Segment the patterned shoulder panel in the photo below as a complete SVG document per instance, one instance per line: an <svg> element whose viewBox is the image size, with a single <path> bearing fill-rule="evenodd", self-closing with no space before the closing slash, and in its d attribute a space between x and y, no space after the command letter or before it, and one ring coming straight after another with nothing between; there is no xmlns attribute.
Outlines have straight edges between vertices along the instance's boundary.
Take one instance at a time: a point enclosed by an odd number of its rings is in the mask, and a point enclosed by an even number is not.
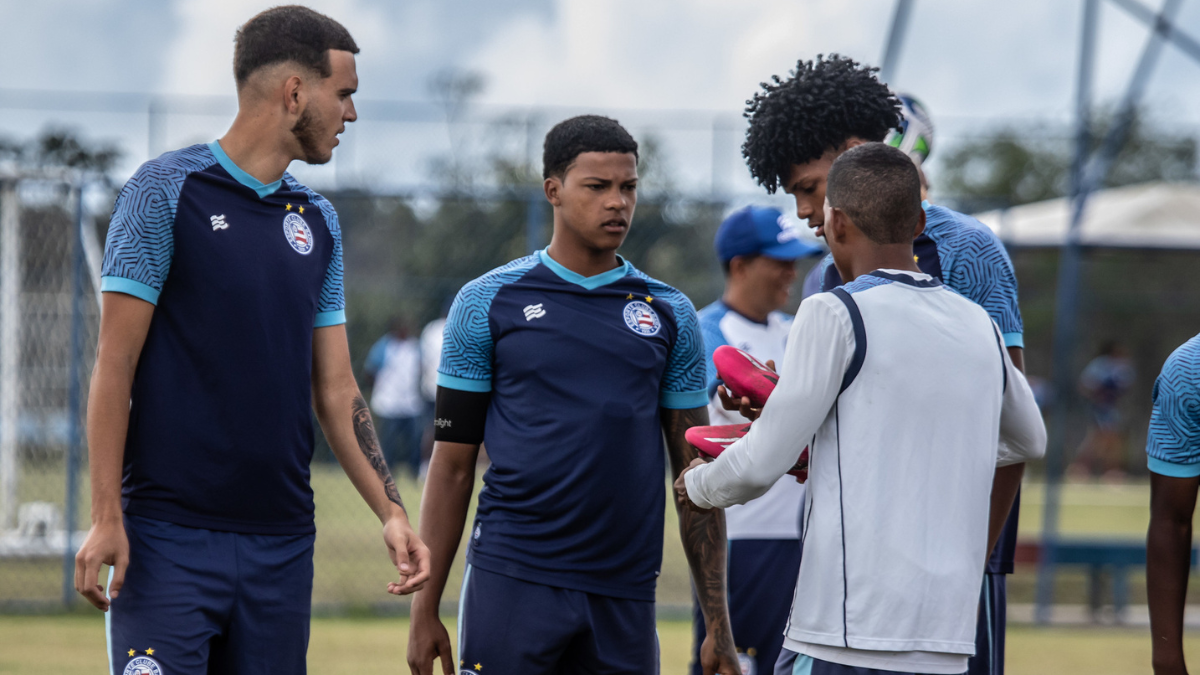
<svg viewBox="0 0 1200 675"><path fill-rule="evenodd" d="M168 274L173 254L173 224L181 189L188 175L216 164L216 159L206 145L194 146L166 153L141 165L124 186L116 200L106 240L102 276L128 280L150 289L147 300L155 302Z"/></svg>
<svg viewBox="0 0 1200 675"><path fill-rule="evenodd" d="M461 379L481 381L490 381L493 373L493 340L490 329L489 312L492 301L502 287L516 281L540 264L539 257L535 254L520 258L487 273L466 284L458 293L451 307L444 330L444 338L439 373Z"/></svg>
<svg viewBox="0 0 1200 675"><path fill-rule="evenodd" d="M672 347L660 389L666 392L683 393L706 391L707 369L705 361L705 346L696 311L690 299L680 291L633 268L633 273L644 280L652 296L666 301L672 307L676 326L676 340Z"/></svg>
<svg viewBox="0 0 1200 675"><path fill-rule="evenodd" d="M322 289L317 311L321 313L345 310L343 252L342 235L336 211L329 200L298 181L285 171L284 181L292 190L302 192L308 196L311 204L319 208L326 222L334 241L334 247Z"/></svg>
<svg viewBox="0 0 1200 675"><path fill-rule="evenodd" d="M935 242L943 271L942 280L946 285L984 308L1006 336L1006 340L1024 333L1018 300L1018 286L1012 262L1003 244L991 230L974 218L939 206L929 206L926 234Z"/></svg>
<svg viewBox="0 0 1200 675"><path fill-rule="evenodd" d="M873 288L894 283L894 280L870 274L865 274L850 282L845 284L841 287L845 292L852 295Z"/></svg>
<svg viewBox="0 0 1200 675"><path fill-rule="evenodd" d="M838 276L835 268L831 274L831 268L833 268L833 258L832 253L828 253L816 267L819 283L819 290L822 292L830 291L840 283L840 276Z"/></svg>
<svg viewBox="0 0 1200 675"><path fill-rule="evenodd" d="M700 310L697 314L705 351L706 377L706 386L710 397L714 394L717 386L717 373L713 361L713 354L718 347L729 344L720 327L721 321L730 310L722 301L716 301Z"/></svg>
<svg viewBox="0 0 1200 675"><path fill-rule="evenodd" d="M1170 463L1193 464L1200 462L1200 334L1176 349L1166 361L1153 389L1153 406L1147 442L1147 453L1150 457Z"/></svg>

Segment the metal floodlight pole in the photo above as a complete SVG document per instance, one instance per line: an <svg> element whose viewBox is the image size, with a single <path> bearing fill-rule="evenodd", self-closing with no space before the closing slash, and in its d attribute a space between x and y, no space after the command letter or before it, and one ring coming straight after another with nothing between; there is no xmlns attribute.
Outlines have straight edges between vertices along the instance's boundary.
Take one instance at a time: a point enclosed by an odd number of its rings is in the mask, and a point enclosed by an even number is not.
<svg viewBox="0 0 1200 675"><path fill-rule="evenodd" d="M880 79L885 82L890 83L894 75L905 34L913 3L913 0L897 0L886 44L881 63Z"/></svg>
<svg viewBox="0 0 1200 675"><path fill-rule="evenodd" d="M1200 41L1176 27L1172 22L1163 22L1161 15L1136 0L1109 0L1114 4L1138 20L1158 31L1179 49L1193 60L1200 63Z"/></svg>
<svg viewBox="0 0 1200 675"><path fill-rule="evenodd" d="M71 607L76 596L74 589L74 539L78 518L78 479L81 457L81 424L82 410L83 346L82 342L83 324L84 281L86 265L83 234L84 218L83 187L81 183L71 188L75 219L72 249L72 308L68 397L69 432L65 460L66 475L64 521L64 549L62 563L62 596L64 606Z"/></svg>
<svg viewBox="0 0 1200 675"><path fill-rule="evenodd" d="M0 183L0 531L16 527L18 473L17 450L17 428L19 384L19 345L21 322L19 312L20 248L18 184L15 178Z"/></svg>
<svg viewBox="0 0 1200 675"><path fill-rule="evenodd" d="M1173 20L1182 0L1166 0L1145 46L1113 124L1095 158L1089 164L1091 88L1098 0L1085 0L1076 103L1077 126L1075 158L1072 167L1072 217L1060 256L1053 350L1054 389L1058 395L1047 449L1042 544L1038 575L1035 618L1038 623L1049 623L1052 603L1060 498L1065 462L1065 442L1074 382L1074 366L1072 355L1076 341L1082 255L1080 228L1090 192L1102 182L1126 137L1138 103L1162 51L1164 30Z"/></svg>

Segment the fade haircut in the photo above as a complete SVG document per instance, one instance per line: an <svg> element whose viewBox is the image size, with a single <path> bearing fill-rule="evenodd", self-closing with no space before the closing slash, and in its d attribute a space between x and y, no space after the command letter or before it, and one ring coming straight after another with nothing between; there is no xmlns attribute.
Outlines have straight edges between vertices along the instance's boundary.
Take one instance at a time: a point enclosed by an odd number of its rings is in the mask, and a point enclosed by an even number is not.
<svg viewBox="0 0 1200 675"><path fill-rule="evenodd" d="M878 244L896 244L911 243L920 220L921 206L920 179L915 165L905 153L884 143L874 142L854 147L841 155L834 161L827 178L826 197L830 205L843 211L870 240Z"/></svg>
<svg viewBox="0 0 1200 675"><path fill-rule="evenodd" d="M899 127L901 103L875 76L877 69L862 65L849 58L832 54L808 61L801 60L786 80L774 75L748 103L744 113L749 122L742 153L755 180L772 194L785 182L794 165L802 165L819 158L828 150L839 148L852 136L868 141L882 141L890 129Z"/></svg>
<svg viewBox="0 0 1200 675"><path fill-rule="evenodd" d="M581 153L592 152L631 153L638 159L638 144L623 126L611 118L595 115L582 115L565 120L554 126L545 137L543 153L543 178L555 177L562 178Z"/></svg>
<svg viewBox="0 0 1200 675"><path fill-rule="evenodd" d="M284 62L294 62L326 79L332 72L328 50L347 51L356 55L360 50L348 31L339 22L308 8L296 4L271 8L256 15L239 28L235 36L234 69L235 81L239 89L246 83L252 74L262 68Z"/></svg>

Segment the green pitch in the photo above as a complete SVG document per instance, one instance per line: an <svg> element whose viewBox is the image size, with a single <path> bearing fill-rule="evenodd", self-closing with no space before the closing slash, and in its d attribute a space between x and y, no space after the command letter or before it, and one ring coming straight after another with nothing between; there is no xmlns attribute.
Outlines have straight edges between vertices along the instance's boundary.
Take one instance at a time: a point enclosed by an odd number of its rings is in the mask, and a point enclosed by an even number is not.
<svg viewBox="0 0 1200 675"><path fill-rule="evenodd" d="M1009 630L1007 673L1011 675L1058 675L1064 673L1087 673L1091 675L1122 675L1149 671L1150 641L1148 631L1140 629L1037 629L1021 627ZM0 674L72 675L107 672L103 620L98 616L0 617ZM325 674L392 675L408 672L405 657L408 623L404 619L315 619L309 651L309 672ZM690 649L690 623L662 621L658 626L663 658L662 675L685 675ZM1188 641L1189 654L1194 664L1200 656L1200 636ZM448 622L453 640L453 622Z"/></svg>

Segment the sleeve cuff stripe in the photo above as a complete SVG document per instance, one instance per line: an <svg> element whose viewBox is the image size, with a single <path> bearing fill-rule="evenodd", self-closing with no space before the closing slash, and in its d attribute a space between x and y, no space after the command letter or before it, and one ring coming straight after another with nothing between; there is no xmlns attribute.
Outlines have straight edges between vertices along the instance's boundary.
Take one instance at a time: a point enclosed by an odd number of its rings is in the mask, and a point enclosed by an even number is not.
<svg viewBox="0 0 1200 675"><path fill-rule="evenodd" d="M1188 464L1169 462L1152 456L1148 456L1148 467L1150 471L1163 476L1185 478L1200 476L1200 463Z"/></svg>
<svg viewBox="0 0 1200 675"><path fill-rule="evenodd" d="M1013 347L1024 348L1023 334L1018 332L1014 332L1012 333L1004 333L1003 336L1004 343L1006 347Z"/></svg>
<svg viewBox="0 0 1200 675"><path fill-rule="evenodd" d="M437 386L463 391L485 393L491 391L492 388L490 380L481 380L471 379L454 376L439 372L437 379Z"/></svg>
<svg viewBox="0 0 1200 675"><path fill-rule="evenodd" d="M136 297L152 304L156 305L160 292L152 287L141 282L121 277L111 276L103 276L101 282L101 292L118 292Z"/></svg>
<svg viewBox="0 0 1200 675"><path fill-rule="evenodd" d="M346 319L345 310L339 310L323 312L319 312L316 316L314 327L317 328L332 326L346 323Z"/></svg>
<svg viewBox="0 0 1200 675"><path fill-rule="evenodd" d="M709 401L707 388L701 390L682 392L676 392L664 391L660 393L660 406L669 409L690 409L703 407L707 406Z"/></svg>

